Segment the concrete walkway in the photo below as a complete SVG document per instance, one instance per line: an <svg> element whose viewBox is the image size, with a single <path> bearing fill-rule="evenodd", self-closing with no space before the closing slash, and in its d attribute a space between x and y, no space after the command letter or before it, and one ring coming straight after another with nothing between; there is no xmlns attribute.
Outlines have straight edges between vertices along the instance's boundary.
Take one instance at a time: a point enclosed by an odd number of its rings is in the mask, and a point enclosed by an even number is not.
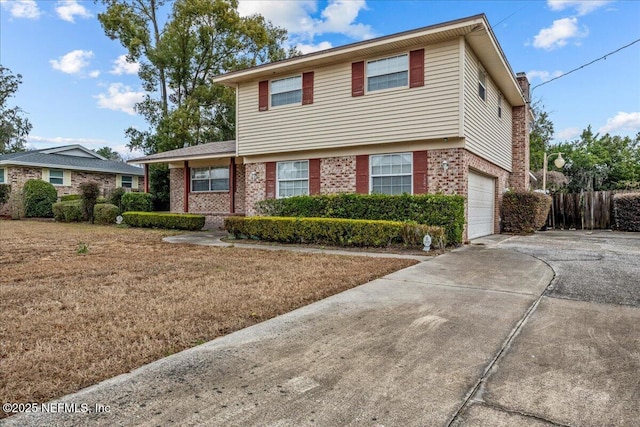
<svg viewBox="0 0 640 427"><path fill-rule="evenodd" d="M490 240L461 248L273 319L166 358L62 398L58 402L69 405L87 404L91 413L23 414L0 422L3 426L169 426L446 426L455 423L494 366L496 359L503 353L537 304L555 274L547 264L529 255L493 247ZM110 409L96 414L95 407Z"/></svg>

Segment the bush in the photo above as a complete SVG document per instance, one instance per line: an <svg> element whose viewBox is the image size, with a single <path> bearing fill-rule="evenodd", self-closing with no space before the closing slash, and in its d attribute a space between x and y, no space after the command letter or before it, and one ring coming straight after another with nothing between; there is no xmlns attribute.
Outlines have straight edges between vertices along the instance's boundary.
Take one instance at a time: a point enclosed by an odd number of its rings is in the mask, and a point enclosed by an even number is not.
<svg viewBox="0 0 640 427"><path fill-rule="evenodd" d="M78 222L82 221L83 217L82 200L72 200L70 201L66 201L54 203L52 206L53 214L55 220L61 222Z"/></svg>
<svg viewBox="0 0 640 427"><path fill-rule="evenodd" d="M615 229L622 231L629 231L640 232L640 193L627 193L625 194L615 194L613 198L614 217Z"/></svg>
<svg viewBox="0 0 640 427"><path fill-rule="evenodd" d="M141 212L130 211L122 214L125 224L135 227L153 228L174 229L194 231L200 230L204 227L205 219L204 215L186 214L163 213ZM126 193L129 194L136 194L134 193ZM124 204L124 196L123 201Z"/></svg>
<svg viewBox="0 0 640 427"><path fill-rule="evenodd" d="M45 181L32 179L27 181L24 186L22 194L23 198L24 215L27 217L53 217L52 205L57 201L57 191L53 185Z"/></svg>
<svg viewBox="0 0 640 427"><path fill-rule="evenodd" d="M301 243L324 244L339 246L376 247L383 247L395 244L415 247L422 246L422 241L425 235L429 234L432 238L432 246L438 248L444 247L445 237L443 228L424 225L413 222L404 222L369 220L361 220L326 218L258 217L225 217L225 229L236 236L242 235L263 240L287 243Z"/></svg>
<svg viewBox="0 0 640 427"><path fill-rule="evenodd" d="M6 203L8 202L10 196L11 190L11 186L8 184L0 184L0 207Z"/></svg>
<svg viewBox="0 0 640 427"><path fill-rule="evenodd" d="M98 183L94 182L81 183L79 187L81 192L81 196L83 204L83 211L84 217L92 223L94 223L94 208L100 193L100 189Z"/></svg>
<svg viewBox="0 0 640 427"><path fill-rule="evenodd" d="M149 193L130 192L126 192L121 198L121 210L124 212L130 211L143 212L151 212L153 207L152 202L152 197Z"/></svg>
<svg viewBox="0 0 640 427"><path fill-rule="evenodd" d="M508 192L503 195L502 208L502 218L504 231L512 233L532 233L540 229L545 223L548 216L552 201L551 197L541 193L529 192Z"/></svg>
<svg viewBox="0 0 640 427"><path fill-rule="evenodd" d="M117 206L113 204L106 203L96 204L94 213L95 217L95 222L98 224L116 224L116 219L119 214L119 210Z"/></svg>
<svg viewBox="0 0 640 427"><path fill-rule="evenodd" d="M118 187L111 191L111 192L109 196L109 203L110 203L116 206L121 210L122 210L122 202L121 200L123 195L127 193L125 189L121 187Z"/></svg>
<svg viewBox="0 0 640 427"><path fill-rule="evenodd" d="M81 200L82 196L78 194L73 194L71 195L66 195L60 196L60 201L63 202L77 200Z"/></svg>
<svg viewBox="0 0 640 427"><path fill-rule="evenodd" d="M464 215L464 197L456 195L435 195L431 194L417 195L410 195L406 194L395 196L379 194L364 195L360 194L337 194L333 195L300 196L283 199L270 199L258 202L256 206L259 213L268 216L334 218L397 221L414 221L420 224L443 227L445 231L447 245L456 245L461 243L465 220Z"/></svg>
<svg viewBox="0 0 640 427"><path fill-rule="evenodd" d="M99 204L104 204L109 203L109 199L108 199L104 197L98 197L96 200L96 205Z"/></svg>

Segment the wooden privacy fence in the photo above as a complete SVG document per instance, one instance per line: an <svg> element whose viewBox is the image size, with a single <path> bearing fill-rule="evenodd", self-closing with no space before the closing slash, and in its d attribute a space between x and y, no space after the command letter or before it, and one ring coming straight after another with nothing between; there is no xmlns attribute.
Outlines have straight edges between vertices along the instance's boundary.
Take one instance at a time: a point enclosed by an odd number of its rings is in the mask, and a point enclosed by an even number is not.
<svg viewBox="0 0 640 427"><path fill-rule="evenodd" d="M613 195L616 193L612 191L595 191L591 192L587 192L564 194L554 194L551 209L547 221L547 227L557 229L610 229L612 226L613 214Z"/></svg>

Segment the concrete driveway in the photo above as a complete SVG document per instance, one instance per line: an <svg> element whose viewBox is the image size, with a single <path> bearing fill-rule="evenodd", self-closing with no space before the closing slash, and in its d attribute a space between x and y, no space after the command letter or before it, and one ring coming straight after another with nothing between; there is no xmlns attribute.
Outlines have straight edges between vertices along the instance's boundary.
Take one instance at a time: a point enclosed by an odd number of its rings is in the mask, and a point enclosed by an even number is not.
<svg viewBox="0 0 640 427"><path fill-rule="evenodd" d="M209 425L214 426L506 426L565 426L640 425L640 234L565 232L547 232L527 237L489 238L252 327L167 358L58 400L64 412L14 415L0 424L11 426ZM91 410L68 413L82 403Z"/></svg>

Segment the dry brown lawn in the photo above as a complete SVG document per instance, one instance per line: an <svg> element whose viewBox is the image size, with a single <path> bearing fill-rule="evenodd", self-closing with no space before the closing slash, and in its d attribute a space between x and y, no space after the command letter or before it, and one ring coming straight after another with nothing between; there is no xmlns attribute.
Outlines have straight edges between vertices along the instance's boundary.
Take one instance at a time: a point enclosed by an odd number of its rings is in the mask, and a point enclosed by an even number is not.
<svg viewBox="0 0 640 427"><path fill-rule="evenodd" d="M168 244L160 240L169 233L161 231L35 221L0 221L0 402L44 402L130 370L173 353L303 306L415 263L410 260L369 258ZM84 244L89 248L86 254L78 253Z"/></svg>

